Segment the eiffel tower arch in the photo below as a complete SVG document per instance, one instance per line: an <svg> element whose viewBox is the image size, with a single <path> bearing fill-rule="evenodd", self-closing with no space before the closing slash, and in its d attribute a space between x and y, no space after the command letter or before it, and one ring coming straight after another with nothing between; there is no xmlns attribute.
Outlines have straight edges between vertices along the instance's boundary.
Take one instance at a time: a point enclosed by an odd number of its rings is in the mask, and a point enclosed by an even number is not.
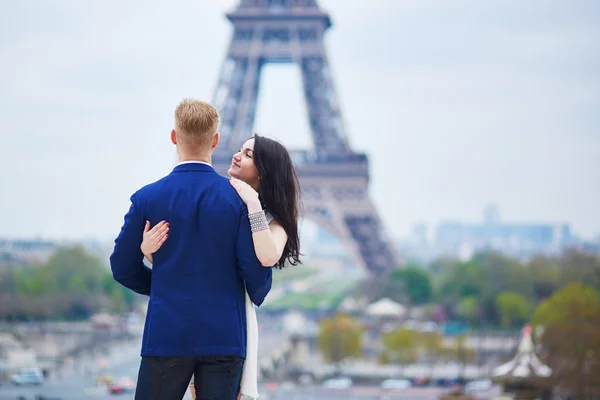
<svg viewBox="0 0 600 400"><path fill-rule="evenodd" d="M218 173L226 174L231 162L231 157L245 140L252 135L262 67L268 63L294 63L300 67L314 150L291 151L299 176L302 194L303 217L315 222L335 235L345 244L358 264L370 276L379 275L399 265L400 259L385 233L378 215L368 195L369 168L367 155L351 150L345 131L324 45L323 37L331 22L329 15L321 10L315 0L241 0L235 10L226 15L235 28L212 101L221 113L221 144L213 157L213 163Z"/></svg>

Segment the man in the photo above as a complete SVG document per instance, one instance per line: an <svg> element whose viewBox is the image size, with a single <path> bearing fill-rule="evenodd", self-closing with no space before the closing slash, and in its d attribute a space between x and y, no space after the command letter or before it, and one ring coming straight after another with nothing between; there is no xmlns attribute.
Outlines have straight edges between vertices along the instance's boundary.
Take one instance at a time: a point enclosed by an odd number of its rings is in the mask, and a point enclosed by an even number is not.
<svg viewBox="0 0 600 400"><path fill-rule="evenodd" d="M255 305L260 305L270 290L272 281L271 268L263 268L255 255L247 209L227 179L217 174L211 165L211 156L219 141L219 114L214 107L204 102L186 99L177 106L175 113L175 128L171 132L171 142L176 145L179 163L168 176L137 191L131 198L131 205L110 259L114 279L135 292L150 296L143 337L139 372L135 400L182 399L193 374L198 398L214 400L237 399L246 347L245 289ZM153 256L153 269L145 267L140 247L146 220L154 225L164 220L169 223L169 238Z"/></svg>

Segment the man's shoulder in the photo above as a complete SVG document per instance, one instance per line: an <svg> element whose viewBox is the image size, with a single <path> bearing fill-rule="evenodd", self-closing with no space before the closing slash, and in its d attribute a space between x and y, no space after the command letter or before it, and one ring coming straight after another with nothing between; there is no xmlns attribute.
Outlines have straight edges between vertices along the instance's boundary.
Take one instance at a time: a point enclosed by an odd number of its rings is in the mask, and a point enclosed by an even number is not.
<svg viewBox="0 0 600 400"><path fill-rule="evenodd" d="M247 208L246 206L235 189L230 183L229 178L216 174L216 177L209 190L212 191L217 200L214 204L215 207L220 208L225 204L236 214L247 214Z"/></svg>
<svg viewBox="0 0 600 400"><path fill-rule="evenodd" d="M245 205L233 187L230 183L228 178L219 174L216 173L212 174L205 174L200 182L194 182L199 185L204 184L210 187L209 190L213 191L215 195L226 201L238 209L244 209ZM174 185L182 185L190 188L189 183L175 181L173 174L169 174L156 181L147 184L136 191L131 197L132 201L135 199L141 200L149 197L153 197L159 192L171 190L175 189Z"/></svg>
<svg viewBox="0 0 600 400"><path fill-rule="evenodd" d="M216 173L217 177L212 188L219 196L222 200L226 201L238 209L245 207L245 205L235 189L229 181L229 178L217 174Z"/></svg>
<svg viewBox="0 0 600 400"><path fill-rule="evenodd" d="M167 175L153 182L147 184L138 189L133 195L132 197L142 197L149 194L154 192L162 187L169 177L169 175Z"/></svg>

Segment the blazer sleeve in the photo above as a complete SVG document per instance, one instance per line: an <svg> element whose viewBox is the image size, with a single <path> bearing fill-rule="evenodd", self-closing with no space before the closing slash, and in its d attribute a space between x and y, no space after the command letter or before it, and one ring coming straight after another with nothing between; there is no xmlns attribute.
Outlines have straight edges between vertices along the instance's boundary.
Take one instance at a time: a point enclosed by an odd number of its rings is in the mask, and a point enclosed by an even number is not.
<svg viewBox="0 0 600 400"><path fill-rule="evenodd" d="M236 257L239 270L246 284L246 288L250 298L256 306L260 306L271 289L272 283L272 268L263 267L257 258L255 253L251 230L246 206L244 205L241 210L236 243Z"/></svg>
<svg viewBox="0 0 600 400"><path fill-rule="evenodd" d="M131 198L131 206L124 218L124 223L118 236L115 240L115 244L113 252L110 257L110 262L113 278L122 285L140 294L149 295L151 287L151 269L145 266L143 262L144 257L140 248L145 223L144 218L140 211L137 197L135 193Z"/></svg>

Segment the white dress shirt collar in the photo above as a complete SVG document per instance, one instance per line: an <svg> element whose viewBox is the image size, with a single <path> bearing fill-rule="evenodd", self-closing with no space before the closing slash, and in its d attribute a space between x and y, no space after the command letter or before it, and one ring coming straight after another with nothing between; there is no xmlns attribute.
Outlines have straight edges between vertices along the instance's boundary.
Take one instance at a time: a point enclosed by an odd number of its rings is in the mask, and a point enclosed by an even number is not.
<svg viewBox="0 0 600 400"><path fill-rule="evenodd" d="M179 162L176 166L182 165L185 164L195 163L204 164L212 167L213 166L209 163L203 161L193 160L188 160L190 161L185 161Z"/></svg>

